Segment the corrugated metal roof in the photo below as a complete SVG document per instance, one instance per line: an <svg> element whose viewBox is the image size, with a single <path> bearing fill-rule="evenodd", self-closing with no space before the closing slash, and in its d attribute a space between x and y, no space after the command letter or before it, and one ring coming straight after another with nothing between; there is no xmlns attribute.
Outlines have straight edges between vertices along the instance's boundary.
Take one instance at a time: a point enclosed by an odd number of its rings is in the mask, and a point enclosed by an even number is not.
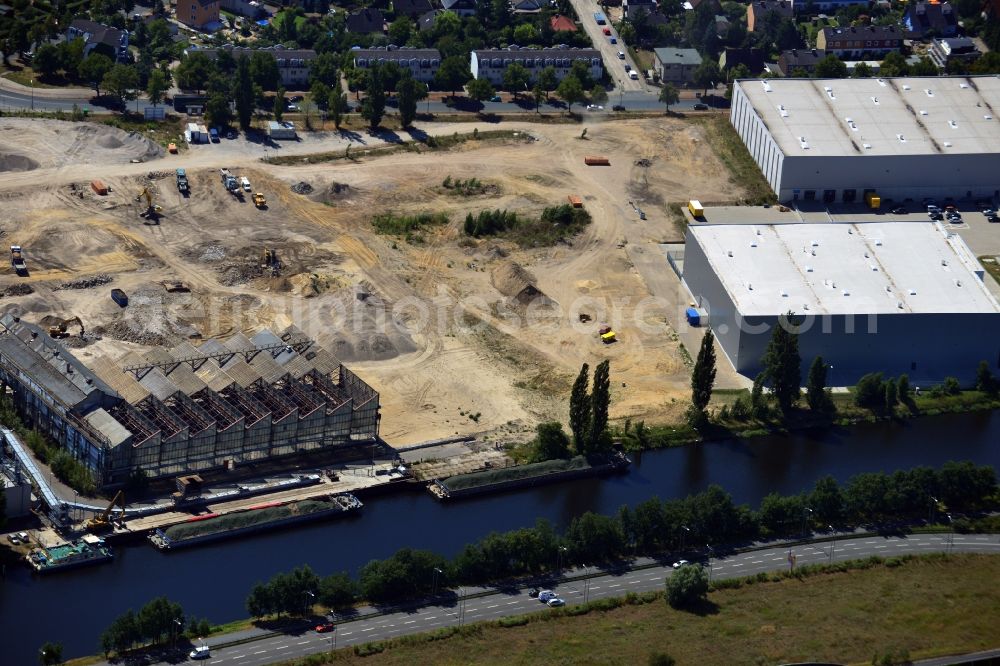
<svg viewBox="0 0 1000 666"><path fill-rule="evenodd" d="M230 338L224 343L226 348L233 351L248 351L253 349L254 345L246 336L241 333L238 333Z"/></svg>
<svg viewBox="0 0 1000 666"><path fill-rule="evenodd" d="M298 379L305 375L313 369L313 364L301 355L297 355L287 363L282 366L285 372L291 375L293 378Z"/></svg>
<svg viewBox="0 0 1000 666"><path fill-rule="evenodd" d="M305 356L313 366L316 371L323 375L328 375L339 369L341 363L331 352L324 348L319 348L313 347Z"/></svg>
<svg viewBox="0 0 1000 666"><path fill-rule="evenodd" d="M206 386L205 382L194 373L188 364L182 363L167 374L168 379L188 396L201 390Z"/></svg>
<svg viewBox="0 0 1000 666"><path fill-rule="evenodd" d="M256 355L249 365L267 382L272 383L283 377L287 373L271 356L269 352L261 352Z"/></svg>
<svg viewBox="0 0 1000 666"><path fill-rule="evenodd" d="M148 371L139 381L146 389L160 400L165 400L179 391L180 389L158 369L155 368Z"/></svg>
<svg viewBox="0 0 1000 666"><path fill-rule="evenodd" d="M239 357L225 367L225 373L231 377L239 385L244 388L248 387L261 378L260 374Z"/></svg>
<svg viewBox="0 0 1000 666"><path fill-rule="evenodd" d="M128 441L132 436L131 432L102 407L86 415L85 419L92 427L103 435L108 441L112 448L116 447Z"/></svg>
<svg viewBox="0 0 1000 666"><path fill-rule="evenodd" d="M131 404L135 404L149 395L149 391L135 380L134 376L130 373L123 371L121 366L105 356L99 356L91 362L91 369L106 382L125 400Z"/></svg>

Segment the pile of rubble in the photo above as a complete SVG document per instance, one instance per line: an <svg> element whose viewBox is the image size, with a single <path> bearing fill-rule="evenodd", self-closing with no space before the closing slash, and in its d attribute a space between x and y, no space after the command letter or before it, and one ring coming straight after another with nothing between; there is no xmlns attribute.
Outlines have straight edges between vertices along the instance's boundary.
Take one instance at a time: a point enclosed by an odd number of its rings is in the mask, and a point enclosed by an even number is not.
<svg viewBox="0 0 1000 666"><path fill-rule="evenodd" d="M291 186L291 190L295 193L304 195L313 193L314 189L310 184L303 181L301 181Z"/></svg>
<svg viewBox="0 0 1000 666"><path fill-rule="evenodd" d="M122 320L117 320L104 327L100 332L105 336L114 339L149 346L161 346L166 344L167 340L163 335L155 332L138 330L132 325Z"/></svg>
<svg viewBox="0 0 1000 666"><path fill-rule="evenodd" d="M166 178L172 175L171 173L164 171L151 171L146 174L146 178L151 181Z"/></svg>
<svg viewBox="0 0 1000 666"><path fill-rule="evenodd" d="M226 266L221 269L221 275L219 279L220 284L227 286L234 286L244 284L249 282L264 275L264 271L259 264L253 263L246 263L244 264L233 264Z"/></svg>
<svg viewBox="0 0 1000 666"><path fill-rule="evenodd" d="M17 283L9 286L4 289L1 296L8 297L27 295L34 293L33 288L28 284Z"/></svg>
<svg viewBox="0 0 1000 666"><path fill-rule="evenodd" d="M56 289L87 289L107 284L113 281L113 276L106 274L99 274L97 275L64 282Z"/></svg>

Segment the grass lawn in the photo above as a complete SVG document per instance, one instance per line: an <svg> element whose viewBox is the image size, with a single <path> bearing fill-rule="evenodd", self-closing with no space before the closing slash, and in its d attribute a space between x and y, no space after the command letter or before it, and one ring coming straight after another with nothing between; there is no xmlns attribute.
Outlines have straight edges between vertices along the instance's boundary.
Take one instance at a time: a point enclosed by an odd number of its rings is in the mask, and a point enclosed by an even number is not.
<svg viewBox="0 0 1000 666"><path fill-rule="evenodd" d="M983 555L956 555L912 560L895 567L881 565L870 569L755 584L711 593L708 612L696 614L670 609L662 600L579 616L558 616L507 629L493 624L466 628L466 635L412 644L393 644L380 654L360 658L347 649L307 663L363 663L369 666L424 664L645 664L652 653L667 653L681 664L767 664L815 660L842 663L871 663L872 655L908 654L910 659L983 650L1000 646L996 631L1000 589L989 582L1000 579L1000 557Z"/></svg>
<svg viewBox="0 0 1000 666"><path fill-rule="evenodd" d="M729 170L734 181L748 192L741 202L753 205L776 202L776 198L768 183L737 133L730 123L728 115L711 114L706 116L688 117L689 122L700 124L704 131L708 144Z"/></svg>

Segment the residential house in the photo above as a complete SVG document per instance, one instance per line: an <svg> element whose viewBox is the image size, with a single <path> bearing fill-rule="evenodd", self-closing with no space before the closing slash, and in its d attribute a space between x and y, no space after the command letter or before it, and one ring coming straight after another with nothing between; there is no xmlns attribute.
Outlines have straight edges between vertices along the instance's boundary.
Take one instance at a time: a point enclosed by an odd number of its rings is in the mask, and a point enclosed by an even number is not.
<svg viewBox="0 0 1000 666"><path fill-rule="evenodd" d="M392 62L397 64L401 70L409 70L414 79L429 84L433 79L441 63L441 55L437 49L398 48L390 45L382 48L360 49L352 51L355 67L362 69L367 69L375 65Z"/></svg>
<svg viewBox="0 0 1000 666"><path fill-rule="evenodd" d="M574 61L583 61L588 67L592 79L599 80L604 76L603 62L599 50L584 48L571 48L563 46L542 49L524 48L513 45L505 49L480 49L472 52L470 67L472 75L478 79L486 78L494 86L502 85L504 71L510 64L517 63L525 67L534 80L540 71L548 67L553 67L559 82L570 72Z"/></svg>
<svg viewBox="0 0 1000 666"><path fill-rule="evenodd" d="M639 13L644 12L649 15L657 10L657 5L655 0L623 0L623 18L628 19L634 19Z"/></svg>
<svg viewBox="0 0 1000 666"><path fill-rule="evenodd" d="M909 6L903 17L903 24L910 39L923 39L927 37L952 37L957 34L958 28L956 13L950 3L946 2L940 4L921 1Z"/></svg>
<svg viewBox="0 0 1000 666"><path fill-rule="evenodd" d="M444 10L438 9L434 9L421 15L416 21L420 32L424 32L433 28L438 15L444 12Z"/></svg>
<svg viewBox="0 0 1000 666"><path fill-rule="evenodd" d="M754 32L758 23L765 21L767 16L772 13L776 14L783 20L792 18L793 14L793 6L791 0L756 0L747 6L747 28L748 32Z"/></svg>
<svg viewBox="0 0 1000 666"><path fill-rule="evenodd" d="M476 16L477 8L476 0L438 0L441 8L447 11L451 11L462 17L467 17Z"/></svg>
<svg viewBox="0 0 1000 666"><path fill-rule="evenodd" d="M220 25L220 0L177 0L175 11L176 19L182 23L197 30L210 30Z"/></svg>
<svg viewBox="0 0 1000 666"><path fill-rule="evenodd" d="M720 0L689 0L685 5L685 9L687 9L687 5L690 5L691 10L697 9L700 5L706 2L710 4L716 14L721 11L721 4Z"/></svg>
<svg viewBox="0 0 1000 666"><path fill-rule="evenodd" d="M793 49L784 51L779 55L778 62L778 66L781 72L785 76L793 76L793 72L799 69L804 70L807 74L811 76L817 64L826 57L827 52L816 49Z"/></svg>
<svg viewBox="0 0 1000 666"><path fill-rule="evenodd" d="M796 14L808 13L813 15L821 13L831 15L836 13L839 9L848 7L854 5L862 5L867 7L871 4L871 0L798 0L793 2L793 9Z"/></svg>
<svg viewBox="0 0 1000 666"><path fill-rule="evenodd" d="M853 60L868 59L866 55L880 58L891 52L898 52L902 45L902 30L896 26L854 26L842 28L825 27L817 34L817 50L823 50L838 56L841 60Z"/></svg>
<svg viewBox="0 0 1000 666"><path fill-rule="evenodd" d="M346 22L346 31L350 33L362 34L377 33L382 33L385 29L385 20L382 13L379 9L368 8L364 8L348 15Z"/></svg>
<svg viewBox="0 0 1000 666"><path fill-rule="evenodd" d="M430 0L393 0L393 8L396 16L406 16L412 19L416 19L421 16L432 10L432 8Z"/></svg>
<svg viewBox="0 0 1000 666"><path fill-rule="evenodd" d="M764 52L757 48L738 48L726 47L719 58L719 67L723 72L727 72L738 65L743 64L753 76L764 72L765 56Z"/></svg>
<svg viewBox="0 0 1000 666"><path fill-rule="evenodd" d="M962 37L960 38L948 38L934 39L928 53L929 57L939 68L944 69L950 62L959 61L970 62L977 59L981 55L972 39Z"/></svg>
<svg viewBox="0 0 1000 666"><path fill-rule="evenodd" d="M557 14L551 17L550 24L551 29L555 32L576 32L578 29L573 19L566 16Z"/></svg>
<svg viewBox="0 0 1000 666"><path fill-rule="evenodd" d="M548 4L547 0L511 0L510 4L511 8L514 13L522 14L537 13L541 11L543 7L547 6Z"/></svg>
<svg viewBox="0 0 1000 666"><path fill-rule="evenodd" d="M67 41L82 39L84 43L83 57L87 56L94 52L101 53L115 61L125 61L128 57L129 35L128 31L107 26L85 19L74 19L67 30L66 37Z"/></svg>
<svg viewBox="0 0 1000 666"><path fill-rule="evenodd" d="M720 39L724 39L728 34L730 27L730 23L727 17L723 15L716 15L714 18L716 29L716 34Z"/></svg>
<svg viewBox="0 0 1000 666"><path fill-rule="evenodd" d="M289 90L304 89L308 86L311 63L318 55L314 50L300 49L288 49L280 45L263 49L253 49L228 46L219 48L204 48L193 46L185 50L185 55L195 52L203 53L212 60L216 58L220 50L226 50L234 59L239 59L243 55L249 56L257 51L269 54L275 58L282 86Z"/></svg>
<svg viewBox="0 0 1000 666"><path fill-rule="evenodd" d="M220 0L221 8L232 13L254 19L260 17L266 13L261 3L256 0Z"/></svg>
<svg viewBox="0 0 1000 666"><path fill-rule="evenodd" d="M695 49L685 49L669 47L654 49L654 71L662 82L681 83L692 82L694 70L702 63L702 58Z"/></svg>

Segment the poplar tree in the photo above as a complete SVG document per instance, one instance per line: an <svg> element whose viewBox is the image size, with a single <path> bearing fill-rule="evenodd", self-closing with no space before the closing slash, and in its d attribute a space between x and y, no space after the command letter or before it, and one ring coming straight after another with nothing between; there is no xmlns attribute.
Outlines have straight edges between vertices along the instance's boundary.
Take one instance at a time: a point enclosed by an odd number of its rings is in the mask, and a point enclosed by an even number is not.
<svg viewBox="0 0 1000 666"><path fill-rule="evenodd" d="M589 365L584 363L572 389L570 400L570 427L573 438L573 443L577 453L584 453L587 448L587 441L591 417L591 408L590 397L588 393L589 373Z"/></svg>
<svg viewBox="0 0 1000 666"><path fill-rule="evenodd" d="M716 357L714 347L714 335L710 329L705 332L691 376L692 398L692 405L697 411L703 414L710 401L716 374Z"/></svg>
<svg viewBox="0 0 1000 666"><path fill-rule="evenodd" d="M798 349L798 336L792 312L780 316L772 332L772 336L763 359L766 379L782 412L787 413L799 399L801 382L801 360Z"/></svg>
<svg viewBox="0 0 1000 666"><path fill-rule="evenodd" d="M609 360L604 360L595 368L591 398L591 428L589 440L589 448L591 452L598 451L602 446L602 440L607 427L610 398Z"/></svg>

